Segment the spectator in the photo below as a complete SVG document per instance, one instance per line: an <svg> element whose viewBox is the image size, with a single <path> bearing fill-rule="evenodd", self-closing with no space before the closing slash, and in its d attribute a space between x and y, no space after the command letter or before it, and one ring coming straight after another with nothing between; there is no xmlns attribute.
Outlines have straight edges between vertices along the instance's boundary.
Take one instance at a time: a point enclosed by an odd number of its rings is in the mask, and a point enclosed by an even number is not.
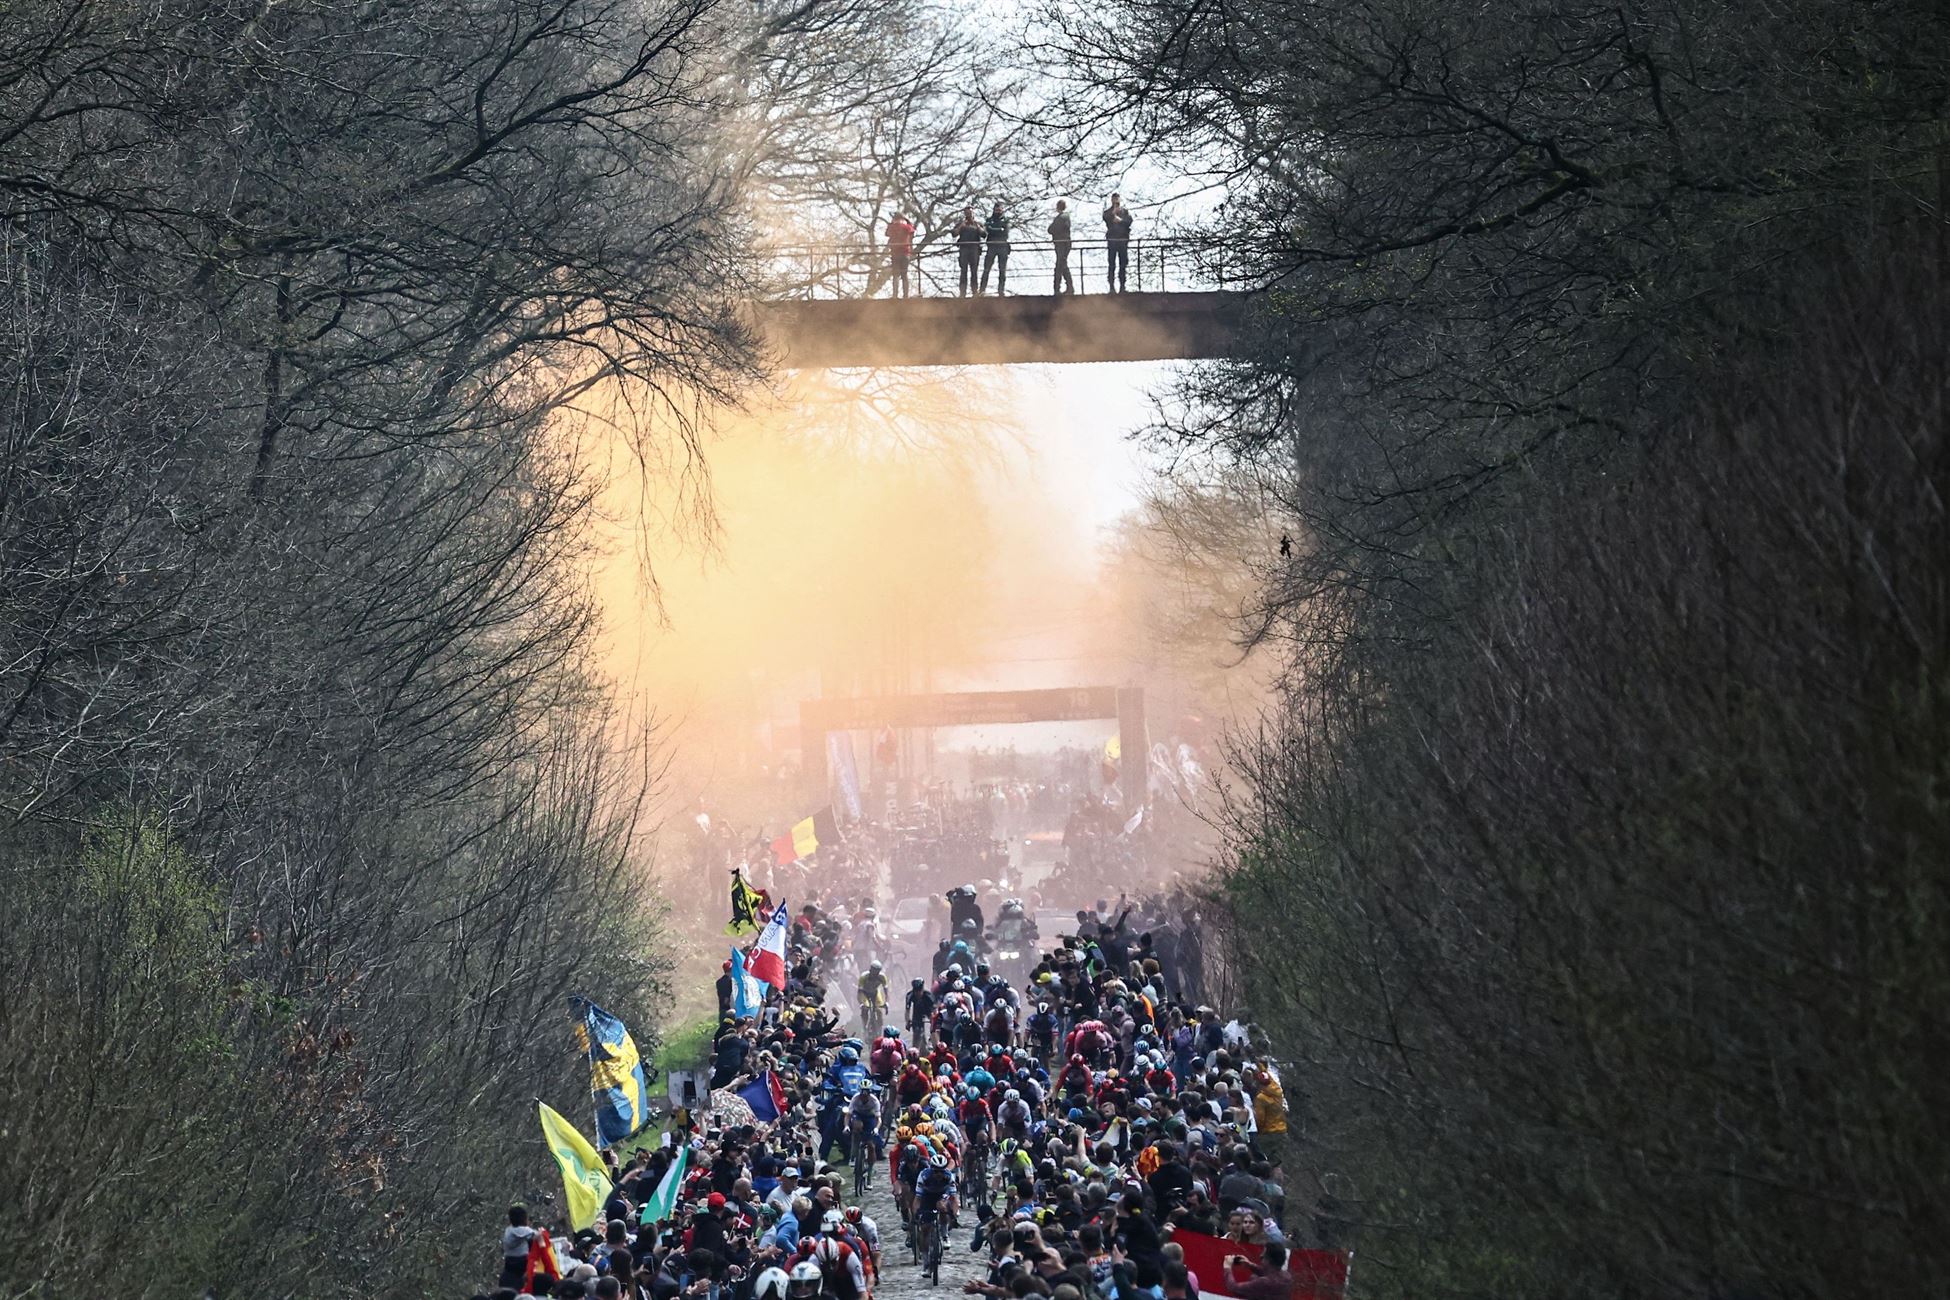
<svg viewBox="0 0 1950 1300"><path fill-rule="evenodd" d="M892 285L895 297L905 298L910 296L909 267L912 256L915 227L901 212L896 211L885 228L885 236L892 269Z"/></svg>
<svg viewBox="0 0 1950 1300"><path fill-rule="evenodd" d="M958 253L959 269L958 296L966 297L972 292L978 292L978 270L982 257L982 249L986 228L976 217L974 207L965 207L961 218L953 231Z"/></svg>
<svg viewBox="0 0 1950 1300"><path fill-rule="evenodd" d="M1123 206L1120 194L1114 193L1103 215L1106 233L1107 255L1107 275L1112 291L1126 292L1129 260L1129 245L1133 224L1132 213Z"/></svg>
<svg viewBox="0 0 1950 1300"><path fill-rule="evenodd" d="M1001 202L997 200L985 224L986 251L983 259L980 284L978 294L987 292L991 267L997 271L996 290L998 296L1005 295L1007 266L1010 250L1010 224Z"/></svg>
<svg viewBox="0 0 1950 1300"><path fill-rule="evenodd" d="M1067 210L1067 201L1058 200L1055 214L1048 227L1048 233L1054 246L1053 295L1075 292L1068 263L1072 241L1071 218Z"/></svg>

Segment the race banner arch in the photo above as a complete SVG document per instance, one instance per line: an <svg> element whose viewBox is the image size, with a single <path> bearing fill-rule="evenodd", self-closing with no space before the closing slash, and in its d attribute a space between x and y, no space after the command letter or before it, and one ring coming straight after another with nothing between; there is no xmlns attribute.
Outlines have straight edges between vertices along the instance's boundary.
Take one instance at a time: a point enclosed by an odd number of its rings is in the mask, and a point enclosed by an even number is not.
<svg viewBox="0 0 1950 1300"><path fill-rule="evenodd" d="M1143 687L1092 686L1000 691L978 691L801 701L800 710L801 749L810 795L824 800L828 784L826 735L834 731L868 730L880 727L914 728L1116 719L1121 754L1142 756L1149 753ZM1143 807L1147 784L1140 758L1139 779L1124 781L1124 806L1129 813Z"/></svg>

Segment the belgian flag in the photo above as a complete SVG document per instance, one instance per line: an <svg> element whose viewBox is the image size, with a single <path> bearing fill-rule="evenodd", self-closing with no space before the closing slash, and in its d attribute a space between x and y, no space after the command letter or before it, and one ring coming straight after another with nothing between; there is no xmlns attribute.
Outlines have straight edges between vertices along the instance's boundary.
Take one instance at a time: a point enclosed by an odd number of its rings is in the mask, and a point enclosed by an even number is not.
<svg viewBox="0 0 1950 1300"><path fill-rule="evenodd" d="M823 845L837 844L840 837L830 806L793 825L788 833L772 840L771 847L776 863L783 866L809 856Z"/></svg>

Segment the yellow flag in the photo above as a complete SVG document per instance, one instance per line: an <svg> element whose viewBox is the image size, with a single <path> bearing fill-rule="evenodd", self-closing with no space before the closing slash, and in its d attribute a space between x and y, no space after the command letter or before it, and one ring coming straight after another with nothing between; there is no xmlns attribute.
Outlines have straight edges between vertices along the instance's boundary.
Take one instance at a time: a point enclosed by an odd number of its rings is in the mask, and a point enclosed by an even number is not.
<svg viewBox="0 0 1950 1300"><path fill-rule="evenodd" d="M567 1210L572 1228L578 1231L593 1226L612 1190L612 1184L596 1151L568 1120L543 1103L539 1112L544 1136L564 1178Z"/></svg>

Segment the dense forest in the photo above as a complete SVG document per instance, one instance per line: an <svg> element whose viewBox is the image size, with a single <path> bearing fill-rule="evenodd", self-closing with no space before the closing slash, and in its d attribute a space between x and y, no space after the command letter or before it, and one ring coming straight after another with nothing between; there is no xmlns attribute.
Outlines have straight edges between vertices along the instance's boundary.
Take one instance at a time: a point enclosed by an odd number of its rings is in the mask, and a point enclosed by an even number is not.
<svg viewBox="0 0 1950 1300"><path fill-rule="evenodd" d="M1297 543L1235 611L1245 639L1281 656L1284 684L1259 733L1237 739L1231 856L1221 879L1246 995L1294 1064L1305 1108L1310 1186L1361 1222L1355 1275L1366 1295L1776 1297L1932 1291L1943 1264L1944 1092L1945 902L1950 879L1946 438L1950 31L1938 6L1829 2L1508 6L1115 0L1086 16L1053 12L1074 122L1117 121L1152 149L1228 160L1228 202L1207 233L1264 284L1250 359L1198 374L1158 432L1191 461L1178 534L1189 553L1226 544L1213 499L1272 503Z"/></svg>
<svg viewBox="0 0 1950 1300"><path fill-rule="evenodd" d="M1145 524L1211 579L1242 641L1280 666L1275 705L1234 747L1228 849L1216 882L1245 996L1286 1060L1307 1182L1355 1221L1362 1295L1780 1297L1928 1293L1945 1265L1945 997L1950 995L1950 408L1950 15L1918 0L1437 5L1425 0L1111 0L1023 15L1019 41L908 0L160 3L22 0L0 30L0 866L2 1289L8 1294L429 1295L481 1246L510 1189L533 1179L532 1099L564 1079L563 995L593 996L654 1044L669 953L640 863L655 742L620 722L592 664L591 529L616 454L638 474L703 475L710 413L763 379L767 360L730 305L755 284L754 236L788 219L858 238L898 205L924 216L1121 160L1223 180L1200 236L1255 291L1245 356L1192 371L1154 431L1180 475Z"/></svg>

